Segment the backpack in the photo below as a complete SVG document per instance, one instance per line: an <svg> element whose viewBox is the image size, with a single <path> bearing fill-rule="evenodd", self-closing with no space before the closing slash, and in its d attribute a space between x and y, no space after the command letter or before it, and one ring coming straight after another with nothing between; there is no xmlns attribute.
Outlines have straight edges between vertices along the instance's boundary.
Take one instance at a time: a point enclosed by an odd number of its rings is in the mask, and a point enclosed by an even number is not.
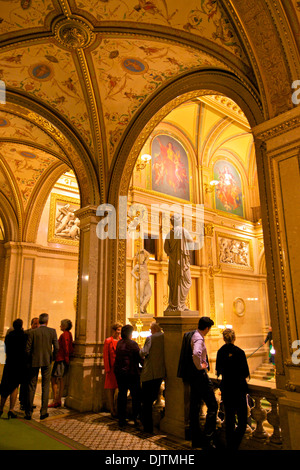
<svg viewBox="0 0 300 470"><path fill-rule="evenodd" d="M197 373L197 369L194 364L193 359L193 354L191 344L191 339L194 334L196 330L194 330L185 333L183 337L182 342L180 357L178 366L177 377L181 378L185 382L189 382L193 376Z"/></svg>

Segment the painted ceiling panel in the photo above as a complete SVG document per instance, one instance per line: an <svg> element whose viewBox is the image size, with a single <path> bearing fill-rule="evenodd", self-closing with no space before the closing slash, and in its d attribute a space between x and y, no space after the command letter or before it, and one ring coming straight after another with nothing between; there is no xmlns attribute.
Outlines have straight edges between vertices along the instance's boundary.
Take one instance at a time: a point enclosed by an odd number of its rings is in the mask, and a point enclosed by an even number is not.
<svg viewBox="0 0 300 470"><path fill-rule="evenodd" d="M79 77L72 56L70 52L62 49L56 45L49 42L46 44L35 44L29 46L1 52L0 57L0 78L5 81L7 87L20 90L28 95L31 95L59 112L72 123L91 149L93 146L89 120L87 110L87 105L82 91Z"/></svg>
<svg viewBox="0 0 300 470"><path fill-rule="evenodd" d="M13 195L13 191L6 175L3 169L2 170L0 165L0 193L1 191L4 195L10 202L15 209L15 200ZM1 162L0 164L1 166Z"/></svg>
<svg viewBox="0 0 300 470"><path fill-rule="evenodd" d="M35 185L40 179L42 175L49 166L58 160L43 151L32 148L26 145L11 143L0 143L0 158L9 168L11 177L13 177L19 190L23 207L25 210Z"/></svg>
<svg viewBox="0 0 300 470"><path fill-rule="evenodd" d="M46 16L52 11L54 10L53 2L50 0L0 0L0 9L1 25L0 34L3 34L11 32L18 31L30 28L40 28L44 26Z"/></svg>
<svg viewBox="0 0 300 470"><path fill-rule="evenodd" d="M135 113L151 94L167 81L185 72L207 66L225 68L224 64L204 53L190 48L177 46L168 42L158 42L141 40L123 39L116 38L114 39L104 39L99 47L92 54L93 62L101 98L108 142L110 161L125 129Z"/></svg>
<svg viewBox="0 0 300 470"><path fill-rule="evenodd" d="M204 37L224 47L241 59L247 63L247 60L240 45L237 37L227 17L216 0L195 0L191 2L185 2L181 0L104 0L92 0L87 2L81 0L71 1L74 11L78 12L83 11L89 13L99 22L107 21L122 22L132 22L140 24L144 24L159 25L192 33L198 36Z"/></svg>
<svg viewBox="0 0 300 470"><path fill-rule="evenodd" d="M6 139L26 141L30 143L39 145L49 149L59 154L61 153L60 147L44 132L32 123L26 120L21 117L5 111L4 106L0 110L0 119L1 139Z"/></svg>

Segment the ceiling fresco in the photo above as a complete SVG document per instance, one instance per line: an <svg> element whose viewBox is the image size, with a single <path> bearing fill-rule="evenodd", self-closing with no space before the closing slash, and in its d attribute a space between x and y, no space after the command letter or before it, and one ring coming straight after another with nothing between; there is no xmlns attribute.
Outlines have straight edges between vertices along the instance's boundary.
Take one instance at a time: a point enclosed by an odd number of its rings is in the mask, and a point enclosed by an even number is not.
<svg viewBox="0 0 300 470"><path fill-rule="evenodd" d="M55 142L52 138L49 137L46 133L31 122L21 117L16 115L11 112L7 112L2 106L2 110L0 107L0 126L1 134L5 129L5 139L10 140L26 142L37 145L42 145L46 148L54 152L63 157L61 149ZM3 138L3 134L1 137Z"/></svg>
<svg viewBox="0 0 300 470"><path fill-rule="evenodd" d="M5 79L6 88L17 89L29 95L46 104L51 108L58 112L70 121L81 135L90 148L92 149L92 141L86 103L83 94L78 74L71 53L62 49L56 45L51 43L45 44L42 43L3 52L0 52L0 78Z"/></svg>
<svg viewBox="0 0 300 470"><path fill-rule="evenodd" d="M148 97L167 81L185 72L202 67L215 67L226 68L221 62L207 54L192 49L182 48L166 42L155 42L141 40L105 39L97 49L91 53L95 72L95 76L100 92L106 131L108 140L109 161L111 161L118 143L125 129L134 114Z"/></svg>
<svg viewBox="0 0 300 470"><path fill-rule="evenodd" d="M184 2L181 0L172 0L172 2L165 0L109 0L105 1L91 0L88 3L80 0L70 2L74 12L80 13L85 12L93 16L98 23L104 21L127 22L133 22L136 24L149 24L162 26L189 32L207 39L224 47L241 59L248 62L234 30L224 11L216 0L204 0L188 2Z"/></svg>
<svg viewBox="0 0 300 470"><path fill-rule="evenodd" d="M23 31L24 29L43 28L45 24L45 21L48 16L55 8L51 0L28 0L0 0L1 34L13 32ZM59 12L60 8L56 11Z"/></svg>
<svg viewBox="0 0 300 470"><path fill-rule="evenodd" d="M0 152L1 160L5 162L4 165L14 185L18 189L23 208L25 210L34 188L46 170L52 165L57 162L56 158L49 155L49 153L24 145L12 143L2 143L0 145Z"/></svg>

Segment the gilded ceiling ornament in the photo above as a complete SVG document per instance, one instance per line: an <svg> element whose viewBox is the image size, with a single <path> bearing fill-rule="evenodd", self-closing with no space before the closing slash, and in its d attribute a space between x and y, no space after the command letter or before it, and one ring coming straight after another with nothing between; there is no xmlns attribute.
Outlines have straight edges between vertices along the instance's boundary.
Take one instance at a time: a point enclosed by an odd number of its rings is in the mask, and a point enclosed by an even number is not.
<svg viewBox="0 0 300 470"><path fill-rule="evenodd" d="M60 21L54 25L54 33L57 40L65 47L73 49L84 48L88 46L92 43L96 36L93 34L91 26L85 21L81 19L75 18L68 18Z"/></svg>

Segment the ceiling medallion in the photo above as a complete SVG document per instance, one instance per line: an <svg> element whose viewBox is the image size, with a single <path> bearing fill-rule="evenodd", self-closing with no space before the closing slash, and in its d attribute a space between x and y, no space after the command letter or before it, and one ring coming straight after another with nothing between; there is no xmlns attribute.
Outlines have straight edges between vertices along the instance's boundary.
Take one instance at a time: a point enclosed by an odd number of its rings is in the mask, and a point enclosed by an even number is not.
<svg viewBox="0 0 300 470"><path fill-rule="evenodd" d="M88 46L92 43L95 38L90 25L85 21L81 19L75 18L68 18L60 21L54 25L54 33L57 40L65 47L73 49L84 48Z"/></svg>

